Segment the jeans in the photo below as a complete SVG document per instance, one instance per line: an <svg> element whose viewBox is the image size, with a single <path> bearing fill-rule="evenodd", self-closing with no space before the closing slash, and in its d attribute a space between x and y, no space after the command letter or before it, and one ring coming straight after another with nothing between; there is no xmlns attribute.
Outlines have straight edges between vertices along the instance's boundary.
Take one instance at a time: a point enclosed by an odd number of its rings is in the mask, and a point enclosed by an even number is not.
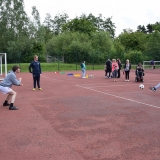
<svg viewBox="0 0 160 160"><path fill-rule="evenodd" d="M117 78L117 74L118 72L119 71L115 70L111 73L113 74L113 78Z"/></svg>
<svg viewBox="0 0 160 160"><path fill-rule="evenodd" d="M84 69L82 69L82 77L86 77L86 70Z"/></svg>

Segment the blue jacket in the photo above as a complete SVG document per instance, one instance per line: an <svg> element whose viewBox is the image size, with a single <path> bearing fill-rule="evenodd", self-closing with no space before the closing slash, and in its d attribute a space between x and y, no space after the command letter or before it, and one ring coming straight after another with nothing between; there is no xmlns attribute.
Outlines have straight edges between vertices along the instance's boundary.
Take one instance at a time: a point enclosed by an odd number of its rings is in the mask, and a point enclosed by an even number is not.
<svg viewBox="0 0 160 160"><path fill-rule="evenodd" d="M4 87L8 87L11 88L13 84L14 85L19 86L21 82L22 81L20 81L16 78L16 74L12 71L9 71L9 72L2 82L0 82L0 85Z"/></svg>
<svg viewBox="0 0 160 160"><path fill-rule="evenodd" d="M40 75L41 73L41 66L39 61L32 61L30 64L29 69L30 73L32 73L34 75ZM31 69L32 69L32 70L31 71Z"/></svg>

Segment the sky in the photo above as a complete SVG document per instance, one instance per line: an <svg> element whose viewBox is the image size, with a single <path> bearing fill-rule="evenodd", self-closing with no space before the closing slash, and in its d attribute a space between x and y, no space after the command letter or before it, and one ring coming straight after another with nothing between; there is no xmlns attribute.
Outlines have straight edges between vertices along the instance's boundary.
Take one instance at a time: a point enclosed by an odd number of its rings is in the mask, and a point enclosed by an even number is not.
<svg viewBox="0 0 160 160"><path fill-rule="evenodd" d="M112 22L116 25L116 29L115 33L117 37L122 31L123 33L123 29L127 29L129 28L135 31L139 25L144 25L145 27L148 23L153 24L157 22L160 22L159 0L24 0L25 10L29 17L31 16L32 7L35 6L39 13L40 14L41 22L43 22L48 12L51 16L53 20L57 14L66 13L67 13L70 19L81 16L82 14L86 14L87 15L91 13L96 17L100 14L102 14L102 16L106 18L111 18L112 16Z"/></svg>

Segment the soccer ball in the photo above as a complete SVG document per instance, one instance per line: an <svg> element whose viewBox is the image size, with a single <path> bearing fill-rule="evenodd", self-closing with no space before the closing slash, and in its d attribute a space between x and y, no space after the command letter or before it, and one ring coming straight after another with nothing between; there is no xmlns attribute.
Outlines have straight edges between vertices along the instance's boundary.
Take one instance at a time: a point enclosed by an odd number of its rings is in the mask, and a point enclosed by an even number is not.
<svg viewBox="0 0 160 160"><path fill-rule="evenodd" d="M139 87L140 89L144 89L144 85L142 84L140 84Z"/></svg>

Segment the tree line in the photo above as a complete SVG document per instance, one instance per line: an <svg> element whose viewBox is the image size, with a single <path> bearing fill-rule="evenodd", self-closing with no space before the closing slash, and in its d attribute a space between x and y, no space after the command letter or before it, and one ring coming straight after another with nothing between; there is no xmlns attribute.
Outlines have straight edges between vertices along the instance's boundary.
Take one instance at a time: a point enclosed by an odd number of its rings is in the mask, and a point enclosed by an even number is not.
<svg viewBox="0 0 160 160"><path fill-rule="evenodd" d="M24 9L24 0L0 0L0 53L7 53L7 59L8 63L22 62L27 63L33 59L33 55L37 54L42 62L46 62L46 56L54 57L58 59L61 57L62 61L66 63L72 63L79 62L84 60L88 63L93 63L101 64L105 62L107 58L119 58L123 63L126 59L130 59L130 62L135 64L143 61L152 59L156 61L160 60L160 25L159 21L154 24L148 24L147 26L141 25L138 26L136 32L129 28L123 30L121 34L116 37L115 35L116 25L112 21L112 17L106 18L100 14L96 17L91 12L89 15L83 14L81 16L70 19L67 13L59 13L52 18L48 12L46 15L45 20L41 22L39 13L35 6L32 7L32 16L29 18Z"/></svg>

